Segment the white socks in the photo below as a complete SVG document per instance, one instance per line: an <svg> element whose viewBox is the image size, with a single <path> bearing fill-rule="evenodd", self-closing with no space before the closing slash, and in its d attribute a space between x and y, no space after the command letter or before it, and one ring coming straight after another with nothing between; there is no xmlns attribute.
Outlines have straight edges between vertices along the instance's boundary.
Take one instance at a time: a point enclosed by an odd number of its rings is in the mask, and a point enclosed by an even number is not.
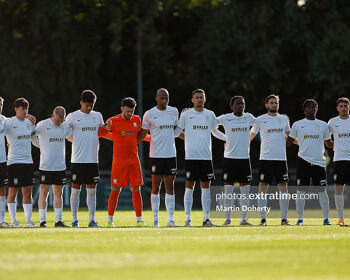
<svg viewBox="0 0 350 280"><path fill-rule="evenodd" d="M321 208L323 212L324 219L326 219L328 218L329 210L329 200L328 195L326 190L323 192L319 192L319 201Z"/></svg>
<svg viewBox="0 0 350 280"><path fill-rule="evenodd" d="M96 204L96 188L86 188L87 194L86 204L87 204L89 212L89 223L95 220Z"/></svg>
<svg viewBox="0 0 350 280"><path fill-rule="evenodd" d="M335 194L335 203L338 215L338 218L344 220L344 216L343 212L344 208L344 197L343 195L339 195Z"/></svg>
<svg viewBox="0 0 350 280"><path fill-rule="evenodd" d="M159 214L158 216L160 203L160 198L159 194L153 194L152 192L151 197L151 206L154 220L159 221Z"/></svg>
<svg viewBox="0 0 350 280"><path fill-rule="evenodd" d="M267 200L265 196L264 197L264 198L259 197L258 202L258 207L264 207L259 209L261 209L260 212L261 219L266 219L266 209L265 211L267 204ZM264 195L266 194L261 192L258 194L264 194Z"/></svg>
<svg viewBox="0 0 350 280"><path fill-rule="evenodd" d="M46 221L46 213L47 209L39 209L39 211L40 223Z"/></svg>
<svg viewBox="0 0 350 280"><path fill-rule="evenodd" d="M16 220L16 214L17 204L16 202L14 203L8 203L7 206L8 204L8 209L11 220L11 224L12 223Z"/></svg>
<svg viewBox="0 0 350 280"><path fill-rule="evenodd" d="M0 223L3 223L5 221L5 217L6 203L6 196L0 196Z"/></svg>
<svg viewBox="0 0 350 280"><path fill-rule="evenodd" d="M191 212L193 201L193 189L187 188L185 188L184 201L184 205L186 217L186 221L192 219L190 218Z"/></svg>
<svg viewBox="0 0 350 280"><path fill-rule="evenodd" d="M304 197L306 192L305 191L301 191L297 190L296 208L297 213L298 217L298 219L303 220L303 214L305 205L305 201Z"/></svg>
<svg viewBox="0 0 350 280"><path fill-rule="evenodd" d="M207 221L205 220L209 219L210 209L211 198L210 195L210 188L203 188L201 189L202 193L201 198L203 213L203 221Z"/></svg>
<svg viewBox="0 0 350 280"><path fill-rule="evenodd" d="M227 209L232 209L229 207L232 207L233 203L233 199L229 199L227 198L230 197L232 198L233 190L234 192L234 187L231 185L225 185L224 188L225 199L224 200L224 208ZM225 216L226 220L231 220L231 210L227 210L226 212L225 210Z"/></svg>
<svg viewBox="0 0 350 280"><path fill-rule="evenodd" d="M246 186L241 186L240 189L241 195L241 199L239 200L241 209L241 222L245 220L246 222L247 218L247 214L248 210L247 210L249 206L249 197L250 185L244 185ZM243 209L243 206L245 206L245 209Z"/></svg>
<svg viewBox="0 0 350 280"><path fill-rule="evenodd" d="M77 189L71 188L70 204L71 206L72 218L73 222L77 220L78 220L77 215L79 207L79 198L81 190L79 189Z"/></svg>
<svg viewBox="0 0 350 280"><path fill-rule="evenodd" d="M167 212L168 222L172 221L174 220L173 215L174 217L175 203L175 194L171 195L170 194L166 194L165 197L165 204Z"/></svg>
<svg viewBox="0 0 350 280"><path fill-rule="evenodd" d="M287 216L289 204L289 196L288 192L281 192L279 193L280 197L279 202L281 215L281 219L287 219Z"/></svg>
<svg viewBox="0 0 350 280"><path fill-rule="evenodd" d="M54 208L55 216L55 223L60 222L58 221L62 221L62 208Z"/></svg>
<svg viewBox="0 0 350 280"><path fill-rule="evenodd" d="M31 221L32 213L33 205L31 204L22 204L25 216L25 221L26 223L30 221Z"/></svg>

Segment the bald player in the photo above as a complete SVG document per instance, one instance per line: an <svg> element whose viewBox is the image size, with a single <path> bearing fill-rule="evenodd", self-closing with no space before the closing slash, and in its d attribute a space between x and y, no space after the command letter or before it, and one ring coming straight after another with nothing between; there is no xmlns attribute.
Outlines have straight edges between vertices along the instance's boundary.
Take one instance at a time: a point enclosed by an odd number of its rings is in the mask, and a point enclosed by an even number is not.
<svg viewBox="0 0 350 280"><path fill-rule="evenodd" d="M164 87L157 90L156 99L157 105L144 113L141 134L141 138L143 138L149 130L151 137L149 154L150 162L150 166L152 177L152 187L151 202L154 221L152 226L159 227L159 219L160 191L162 180L164 181L165 189L166 193L165 198L165 203L168 219L167 226L172 227L177 226L173 218L175 206L174 181L176 176L177 169L176 154L176 150L174 138L180 134L175 135L175 131L178 121L178 112L177 108L168 105L169 101L169 93Z"/></svg>
<svg viewBox="0 0 350 280"><path fill-rule="evenodd" d="M66 114L65 108L58 106L54 110L51 117L38 123L35 129L35 133L37 137L33 139L33 144L39 148L40 148L40 167L39 165L40 183L39 209L40 223L40 227L46 227L46 222L47 200L51 184L53 187L54 200L53 204L55 215L55 227L67 227L62 220L62 214L63 202L62 195L64 186L67 180L66 175L65 148L65 138L71 136L71 129L69 125L64 122Z"/></svg>

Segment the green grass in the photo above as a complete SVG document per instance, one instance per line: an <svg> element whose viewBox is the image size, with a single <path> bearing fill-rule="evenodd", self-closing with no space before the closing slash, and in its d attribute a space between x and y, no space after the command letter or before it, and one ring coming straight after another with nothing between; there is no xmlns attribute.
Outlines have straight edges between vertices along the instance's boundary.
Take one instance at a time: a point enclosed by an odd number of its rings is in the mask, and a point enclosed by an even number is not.
<svg viewBox="0 0 350 280"><path fill-rule="evenodd" d="M129 227L135 224L134 211L118 211L116 215L119 228L112 229L106 228L99 229L79 228L57 229L53 228L41 229L0 229L0 263L1 279L71 279L76 278L85 279L205 279L295 279L348 279L347 266L349 262L350 240L350 228L334 226L320 226L321 219L307 219L307 226L301 227L292 226L288 227L277 226L281 220L277 218L269 219L269 227L240 227L200 228L202 215L200 211L193 212L192 219L194 227L190 228L141 228ZM79 215L80 224L86 226L88 222L88 213L80 210ZM106 225L106 211L99 211L96 218L102 225ZM184 221L184 211L179 211L175 213L175 220L182 225ZM144 220L151 225L152 217L151 211L144 211ZM48 225L53 226L53 212L48 212ZM166 224L166 213L161 211L161 226ZM71 220L70 212L66 211L63 216L67 222ZM18 212L18 220L23 221L23 212ZM38 215L36 211L33 220L38 224ZM213 221L221 225L224 219L217 219ZM259 219L250 219L255 225ZM237 225L239 220L235 219L232 224Z"/></svg>

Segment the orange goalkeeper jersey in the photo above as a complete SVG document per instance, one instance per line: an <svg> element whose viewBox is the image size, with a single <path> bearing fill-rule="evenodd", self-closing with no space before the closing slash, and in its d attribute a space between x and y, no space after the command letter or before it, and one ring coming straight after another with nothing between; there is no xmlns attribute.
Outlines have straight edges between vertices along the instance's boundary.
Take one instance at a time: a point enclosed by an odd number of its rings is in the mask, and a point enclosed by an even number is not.
<svg viewBox="0 0 350 280"><path fill-rule="evenodd" d="M113 139L113 158L134 159L138 157L137 136L138 133L141 129L141 121L139 116L133 115L130 120L123 119L120 114L110 118L107 122L110 120L112 123L112 127L111 131Z"/></svg>

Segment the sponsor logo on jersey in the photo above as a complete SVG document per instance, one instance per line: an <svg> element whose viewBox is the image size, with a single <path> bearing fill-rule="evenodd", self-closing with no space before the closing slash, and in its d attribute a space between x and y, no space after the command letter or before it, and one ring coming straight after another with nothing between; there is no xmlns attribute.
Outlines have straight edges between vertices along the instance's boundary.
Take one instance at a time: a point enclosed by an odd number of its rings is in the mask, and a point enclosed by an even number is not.
<svg viewBox="0 0 350 280"><path fill-rule="evenodd" d="M121 131L121 133L124 137L126 135L137 134L137 130L131 130L129 131Z"/></svg>
<svg viewBox="0 0 350 280"><path fill-rule="evenodd" d="M350 138L350 133L339 133L338 136L338 138Z"/></svg>
<svg viewBox="0 0 350 280"><path fill-rule="evenodd" d="M271 128L273 129L268 129L268 133L282 133L284 131L283 128Z"/></svg>
<svg viewBox="0 0 350 280"><path fill-rule="evenodd" d="M202 125L193 125L193 129L196 130L208 130L208 126Z"/></svg>
<svg viewBox="0 0 350 280"><path fill-rule="evenodd" d="M49 142L59 143L60 142L64 142L64 138L49 138Z"/></svg>
<svg viewBox="0 0 350 280"><path fill-rule="evenodd" d="M236 128L232 128L232 132L247 132L248 130L248 128L246 127L238 127Z"/></svg>
<svg viewBox="0 0 350 280"><path fill-rule="evenodd" d="M304 135L304 139L309 139L316 140L320 138L320 136L318 135Z"/></svg>
<svg viewBox="0 0 350 280"><path fill-rule="evenodd" d="M82 127L82 131L84 132L95 131L98 129L95 127Z"/></svg>
<svg viewBox="0 0 350 280"><path fill-rule="evenodd" d="M19 135L21 136L17 136L18 140L26 139L30 139L31 136L29 135Z"/></svg>
<svg viewBox="0 0 350 280"><path fill-rule="evenodd" d="M174 129L175 127L175 125L160 125L159 128L162 129Z"/></svg>

